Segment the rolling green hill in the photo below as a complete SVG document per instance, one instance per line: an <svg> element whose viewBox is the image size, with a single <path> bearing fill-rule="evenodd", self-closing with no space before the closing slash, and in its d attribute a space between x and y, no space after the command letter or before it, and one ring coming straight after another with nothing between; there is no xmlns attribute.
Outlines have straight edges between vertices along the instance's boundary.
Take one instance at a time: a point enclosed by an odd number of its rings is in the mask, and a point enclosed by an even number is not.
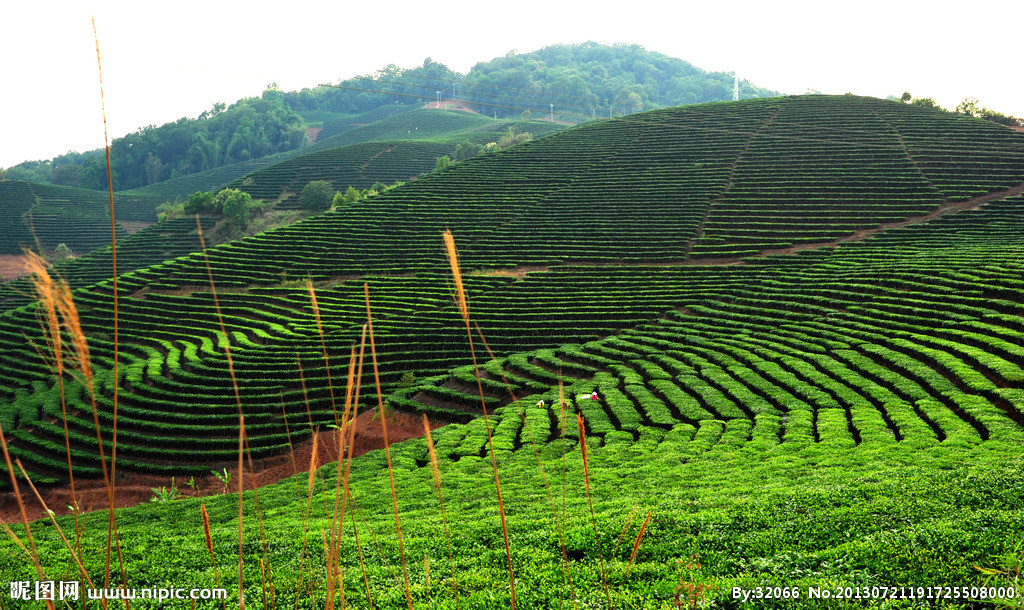
<svg viewBox="0 0 1024 610"><path fill-rule="evenodd" d="M378 182L386 184L414 179L434 169L438 158L452 155L456 146L464 141L483 145L497 141L508 128L538 136L553 133L564 128L560 125L538 121L518 121L496 120L464 112L432 109L419 109L351 130L310 147L311 152L275 164L233 181L226 186L243 189L255 198L275 200L287 193L293 195L299 193L305 185L314 180L328 180L336 190L344 191L348 186L365 189Z"/></svg>
<svg viewBox="0 0 1024 610"><path fill-rule="evenodd" d="M36 304L18 305L0 313L0 420L12 453L40 486L64 483L69 451L77 480L99 477L96 425L110 454L117 386L117 472L187 477L236 464L240 431L232 379L237 378L252 456L287 455L292 444L334 424L350 356L365 323L364 283L369 291L383 389L389 408L454 423L434 433L457 566L450 569L423 439L391 448L416 606L455 607L451 571L455 570L464 607L509 605L508 575L489 456L501 474L520 606L605 605L604 581L624 607L662 608L701 583L721 606L732 604L731 587L800 586L803 597L776 605L814 607L806 587L906 587L981 584L975 565L994 565L1024 533L1020 487L1024 428L1024 136L980 120L870 98L810 96L671 108L577 127L465 162L362 202L208 251L226 331L214 313L205 257L195 252L120 276L120 379L112 378L111 281L82 286L75 293L96 373L96 417L81 381L65 383L66 416L49 363L25 343L44 345ZM306 475L261 489L259 530L254 497L246 501L246 599L260 599L260 560L277 583L278 603L323 606L323 588L296 596L298 574L325 577L319 530L331 532L336 467L327 465L307 509ZM386 467L382 452L370 452L351 466L360 538L378 538L363 575L353 537L343 538L344 590L350 604L405 605ZM141 540L171 540L175 581L213 582L195 500L134 508L119 515L134 577L149 584L165 573L144 566ZM481 360L480 396L439 235L451 228L459 248L470 312L497 358ZM219 564L237 561L237 497L209 500ZM591 462L585 485L577 425L560 423L560 384L569 418L581 414ZM67 570L51 527L39 528L50 568ZM375 404L368 361L362 371L361 411ZM303 567L305 512L317 565ZM20 557L0 560L0 570L31 578ZM87 539L96 548L107 519L95 518ZM594 486L594 516L589 512L584 485ZM652 515L641 541L638 526L649 509ZM480 411L489 409L492 443ZM302 281L314 282L316 307Z"/></svg>
<svg viewBox="0 0 1024 610"><path fill-rule="evenodd" d="M249 192L255 197L277 198L288 183L300 190L309 180L326 179L337 183L336 187L343 190L350 185L363 189L378 181L388 184L414 177L433 168L437 157L452 154L455 146L465 140L483 144L497 140L509 126L539 137L562 129L562 125L541 121L519 121L497 120L466 112L411 108L402 106L355 115L328 114L335 119L323 122L332 128L325 127L314 144L299 149L225 166L127 191L119 194L161 197L167 200L182 199L197 191L218 190L226 186L241 187L251 173L253 183L269 183L274 186ZM398 149L394 156L407 159L373 168L371 180L355 169L374 160L381 147L367 144L389 142L388 150ZM289 176L286 184L276 177ZM327 163L328 169L316 170Z"/></svg>
<svg viewBox="0 0 1024 610"><path fill-rule="evenodd" d="M409 371L419 376L440 374L464 356L450 307L436 308L445 301L444 265L436 235L448 227L458 236L464 265L471 270L587 263L608 276L609 265L676 262L681 274L709 255L747 255L795 244L831 244L860 230L933 212L946 202L1024 182L1024 165L1003 160L1024 158L1021 136L981 121L961 120L950 125L974 132L972 143L908 154L948 125L899 104L859 98L808 97L657 111L632 119L585 126L522 145L506 153L484 156L341 210L210 250L210 268L229 316L228 330L242 343L234 357L240 376L260 381L251 390L252 407L268 416L266 441L253 432L253 442L280 450L279 393L291 409L305 410L295 383L295 354L309 361L306 378L326 382L305 292L284 286L307 277L324 288L322 309L330 350L341 355L359 327L359 310L348 305L359 293L365 273L401 276L374 280L388 334L381 342L388 385ZM139 403L138 424L161 416L148 412L157 401L172 405L227 401L225 360L218 354L216 324L210 316L206 262L201 254L190 254L121 276L122 348L137 358L124 404ZM540 312L537 322L492 326L496 346L502 354L589 340L648 321L679 304L679 297L647 299L629 292L599 307L577 294L565 317ZM16 347L35 325L31 308L7 311L11 348L0 357L6 395L37 402L30 383L49 377L44 362ZM535 282L561 275L547 271L517 282L512 274L474 277L499 318L515 310L506 291L525 290L541 303L553 288ZM82 289L77 298L90 306L82 321L98 331L110 313L109 281ZM719 205L733 213L753 192L775 216L766 223L750 210L741 222L717 223ZM102 339L90 348L99 362L110 350ZM878 125L886 115L900 121L901 133ZM736 280L749 283L757 268L746 264ZM761 154L761 146L786 146L778 155ZM207 390L198 396L191 389L200 378ZM560 290L591 281L571 278ZM176 311L175 321L162 319L160 311ZM792 219L779 219L780 200ZM451 339L438 342L442 327ZM871 126L881 134L867 138ZM131 451L122 452L126 468Z"/></svg>

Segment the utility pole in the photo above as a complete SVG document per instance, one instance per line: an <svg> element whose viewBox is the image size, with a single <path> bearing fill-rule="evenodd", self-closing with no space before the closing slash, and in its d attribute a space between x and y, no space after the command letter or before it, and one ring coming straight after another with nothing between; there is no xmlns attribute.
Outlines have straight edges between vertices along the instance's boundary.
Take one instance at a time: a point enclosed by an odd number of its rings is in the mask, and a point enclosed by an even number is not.
<svg viewBox="0 0 1024 610"><path fill-rule="evenodd" d="M734 82L733 101L739 101L739 92L738 73L734 71Z"/></svg>
<svg viewBox="0 0 1024 610"><path fill-rule="evenodd" d="M440 91L437 91L437 108L439 109L441 108L440 101Z"/></svg>
<svg viewBox="0 0 1024 610"><path fill-rule="evenodd" d="M553 103L549 103L551 115L550 113L550 120L553 124L554 121L553 116Z"/></svg>

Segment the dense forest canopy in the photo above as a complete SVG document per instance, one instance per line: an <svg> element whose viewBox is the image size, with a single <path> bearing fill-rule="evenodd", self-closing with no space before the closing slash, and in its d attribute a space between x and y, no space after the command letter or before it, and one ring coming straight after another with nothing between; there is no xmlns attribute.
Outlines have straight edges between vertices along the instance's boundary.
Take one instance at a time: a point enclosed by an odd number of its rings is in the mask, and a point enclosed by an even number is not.
<svg viewBox="0 0 1024 610"><path fill-rule="evenodd" d="M316 111L346 114L362 113L385 105L400 104L421 104L425 101L434 100L439 90L448 99L455 97L453 85L462 79L462 75L427 57L421 66L405 70L392 64L372 75L359 76L339 81L336 85L325 85L282 94L283 98L290 109L302 112Z"/></svg>
<svg viewBox="0 0 1024 610"><path fill-rule="evenodd" d="M298 91L282 92L273 84L259 97L245 98L229 106L219 102L196 118L185 118L160 126L148 125L111 143L111 165L115 190L125 190L294 149L306 143L305 127L313 126L330 116L357 114L391 105L458 99L484 114L502 117L520 116L524 110L570 122L626 114L659 107L732 99L733 78L726 73L708 73L684 61L649 51L638 45L606 45L591 42L572 45L553 45L532 53L508 55L475 65L465 76L429 58L416 68L404 69L392 64L374 73ZM71 152L48 161L29 161L7 169L6 179L98 189L108 188L103 151ZM743 98L778 95L741 80L740 93Z"/></svg>
<svg viewBox="0 0 1024 610"><path fill-rule="evenodd" d="M731 100L733 95L734 76L724 73L709 73L682 60L646 50L642 46L619 44L611 46L586 41L586 43L552 45L531 53L519 54L512 52L503 57L476 64L466 77L466 99L479 105L496 108L498 116L521 112L523 105L535 112L549 112L554 103L554 113L582 118L617 116L662 107ZM742 99L776 96L780 93L754 86L746 81L740 81L740 95Z"/></svg>
<svg viewBox="0 0 1024 610"><path fill-rule="evenodd" d="M195 119L183 118L159 127L151 125L113 141L111 145L111 162L114 186L118 190L129 189L238 162L253 159L299 147L305 139L302 118L284 104L280 92L270 89L258 98L245 98L230 106L218 103ZM82 154L72 152L48 161L37 161L24 163L7 170L7 179L57 184L94 189L107 189L105 159L101 150Z"/></svg>

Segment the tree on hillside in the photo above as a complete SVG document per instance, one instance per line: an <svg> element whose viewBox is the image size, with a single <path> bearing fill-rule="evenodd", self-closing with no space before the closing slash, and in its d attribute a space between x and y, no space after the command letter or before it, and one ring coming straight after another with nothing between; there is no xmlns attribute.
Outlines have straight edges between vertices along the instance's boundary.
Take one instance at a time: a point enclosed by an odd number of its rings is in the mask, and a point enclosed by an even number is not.
<svg viewBox="0 0 1024 610"><path fill-rule="evenodd" d="M225 188L217 194L214 201L214 205L221 210L224 218L232 228L241 229L245 227L251 219L256 207L249 194L241 190Z"/></svg>
<svg viewBox="0 0 1024 610"><path fill-rule="evenodd" d="M52 262L56 263L71 258L73 254L71 249L63 242L56 246L53 252Z"/></svg>
<svg viewBox="0 0 1024 610"><path fill-rule="evenodd" d="M499 139L497 142L497 146L499 149L503 149L532 140L532 134L527 132L519 132L517 127L513 126L509 126L504 134Z"/></svg>
<svg viewBox="0 0 1024 610"><path fill-rule="evenodd" d="M483 146L479 144L471 142L467 140L457 145L453 154L453 160L457 162L465 160L476 156L483 151Z"/></svg>
<svg viewBox="0 0 1024 610"><path fill-rule="evenodd" d="M479 106L477 110L511 118L527 106L533 114L547 116L552 102L562 116L606 117L613 104L615 111L623 113L684 104L732 100L733 77L724 73L710 73L681 60L647 50L638 45L587 43L552 45L530 53L518 54L513 52L490 61L477 63L466 77L466 94L461 98ZM740 81L740 97L744 99L780 95L776 92L756 87L745 81ZM517 110L507 109L510 94L518 97L513 104ZM525 91L510 93L509 87Z"/></svg>
<svg viewBox="0 0 1024 610"><path fill-rule="evenodd" d="M341 203L352 203L359 200L361 196L360 191L353 186L350 185L346 190L341 196ZM335 204L338 204L337 195L335 198Z"/></svg>
<svg viewBox="0 0 1024 610"><path fill-rule="evenodd" d="M978 104L978 99L969 97L959 103L955 109L955 112L959 114L963 114L974 117L979 116L981 112L981 109Z"/></svg>
<svg viewBox="0 0 1024 610"><path fill-rule="evenodd" d="M447 168L451 165L451 158L446 155L437 159L434 171L437 172L441 171Z"/></svg>
<svg viewBox="0 0 1024 610"><path fill-rule="evenodd" d="M1024 127L1024 119L1017 118L984 108L981 108L979 116L993 122L1011 127Z"/></svg>
<svg viewBox="0 0 1024 610"><path fill-rule="evenodd" d="M215 194L212 192L202 192L198 191L190 196L184 205L184 212L189 215L202 214L211 214L216 213L214 204Z"/></svg>
<svg viewBox="0 0 1024 610"><path fill-rule="evenodd" d="M302 190L300 194L300 201L303 208L313 210L325 210L330 207L335 196L335 191L330 182L323 180L316 180L308 183Z"/></svg>

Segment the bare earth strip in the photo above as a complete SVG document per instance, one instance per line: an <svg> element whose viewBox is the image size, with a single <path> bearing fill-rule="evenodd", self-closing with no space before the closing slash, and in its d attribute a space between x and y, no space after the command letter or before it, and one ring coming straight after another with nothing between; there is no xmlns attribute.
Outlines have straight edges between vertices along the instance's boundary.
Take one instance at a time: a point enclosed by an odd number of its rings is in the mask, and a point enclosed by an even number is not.
<svg viewBox="0 0 1024 610"><path fill-rule="evenodd" d="M22 255L10 254L0 254L0 277L6 280L17 278L27 273L24 261Z"/></svg>
<svg viewBox="0 0 1024 610"><path fill-rule="evenodd" d="M309 470L313 447L312 440L308 438L294 444L294 452L254 461L255 485L246 463L243 485L247 490L278 482L298 472L305 472ZM125 472L118 468L115 507L129 507L148 502L154 495L153 488L170 487L170 477ZM380 421L374 418L372 411L365 411L357 417L353 454L359 456L370 451L384 447ZM402 412L393 412L387 416L389 443L395 443L422 436L424 431L421 417ZM76 494L80 507L85 511L103 509L107 506L106 489L101 479L88 479L76 478ZM195 489L187 485L188 479L175 479L176 488L185 498L224 494L223 484L212 473L195 479ZM68 485L39 490L49 509L59 516L70 514L71 494ZM329 431L321 431L317 466L336 461L338 452L334 437ZM12 494L4 493L0 495L0 523L20 522L20 513ZM28 519L34 520L46 517L44 510L25 485L21 485ZM237 465L233 468L229 465L227 469L231 475L230 492L237 491ZM430 424L432 429L447 425L446 421L432 420ZM306 481L302 480L302 495L306 494Z"/></svg>

